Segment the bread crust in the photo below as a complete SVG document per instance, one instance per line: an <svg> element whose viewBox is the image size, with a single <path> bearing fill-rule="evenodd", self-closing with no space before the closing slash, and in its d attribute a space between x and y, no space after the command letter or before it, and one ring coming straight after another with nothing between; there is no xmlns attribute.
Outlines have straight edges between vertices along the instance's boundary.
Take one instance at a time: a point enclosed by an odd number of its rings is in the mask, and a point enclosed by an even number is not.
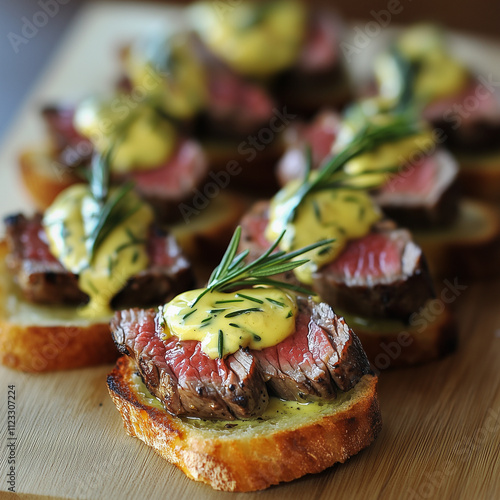
<svg viewBox="0 0 500 500"><path fill-rule="evenodd" d="M338 462L343 462L369 445L377 436L381 428L381 419L376 390L377 376L366 375L349 394L349 398L341 404L331 404L327 413L313 414L305 421L296 422L293 416L285 416L278 425L263 420L250 432L239 432L229 428L225 429L198 428L185 419L173 416L158 407L153 406L139 396L131 383L134 365L130 358L122 357L107 379L109 393L121 415L128 435L137 437L153 448L164 458L179 468L191 479L208 484L215 489L226 491L250 491L261 490L281 482L291 481L306 474L319 472Z"/></svg>
<svg viewBox="0 0 500 500"><path fill-rule="evenodd" d="M75 369L84 367L111 363L118 357L118 353L112 341L108 324L100 323L87 326L52 326L18 325L10 323L2 318L0 322L0 362L7 367L27 372L45 372Z"/></svg>
<svg viewBox="0 0 500 500"><path fill-rule="evenodd" d="M449 228L437 228L433 230L413 230L414 239L421 247L426 257L432 277L448 277L481 278L496 276L500 275L500 215L498 209L485 202L468 199L463 199L460 204L457 221Z"/></svg>
<svg viewBox="0 0 500 500"><path fill-rule="evenodd" d="M401 324L400 328L393 327L389 329L376 328L377 323L373 323L370 328L370 320L366 321L365 325L347 316L346 320L359 338L367 356L376 372L388 369L405 367L427 363L441 358L456 350L458 343L458 331L453 315L448 306L438 299L432 299L424 309L410 318L411 325Z"/></svg>
<svg viewBox="0 0 500 500"><path fill-rule="evenodd" d="M21 178L25 187L39 210L43 210L51 204L59 193L68 187L74 184L82 181L79 177L71 173L70 168L62 166L58 163L50 148L36 150L27 150L21 153L19 158Z"/></svg>
<svg viewBox="0 0 500 500"><path fill-rule="evenodd" d="M0 314L0 362L8 367L28 372L43 372L73 369L95 365L111 363L117 359L118 352L112 340L108 323L103 322L73 325L69 324L48 325L28 324L19 324L9 319L9 290L6 285L11 279L4 263L8 251L6 242L1 240L0 245Z"/></svg>

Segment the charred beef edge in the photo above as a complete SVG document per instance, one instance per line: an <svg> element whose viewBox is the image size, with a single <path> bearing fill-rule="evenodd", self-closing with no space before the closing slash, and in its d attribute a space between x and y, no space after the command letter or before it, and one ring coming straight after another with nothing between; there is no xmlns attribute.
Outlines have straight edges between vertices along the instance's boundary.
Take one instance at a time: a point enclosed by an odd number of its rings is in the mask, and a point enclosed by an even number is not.
<svg viewBox="0 0 500 500"><path fill-rule="evenodd" d="M19 239L28 220L23 214L14 214L4 219L9 250L8 260L10 269L14 274L14 280L21 288L27 299L35 303L48 304L81 305L88 303L89 296L78 288L78 276L67 271L59 261L47 264L41 263L39 268L25 270ZM111 306L115 309L127 308L136 306L145 307L160 304L176 293L186 290L194 285L194 275L188 261L179 253L178 258L185 260L186 266L180 266L175 273L170 269L163 269L158 266L151 265L144 270L128 279L122 290L117 293L111 302ZM157 237L167 238L169 233L154 224L151 229ZM35 214L34 219L41 219L41 214Z"/></svg>
<svg viewBox="0 0 500 500"><path fill-rule="evenodd" d="M299 308L309 316L312 321L332 338L332 352L338 354L340 359L330 371L331 380L334 395L338 389L345 391L352 389L364 375L373 373L365 353L359 340L353 331L347 327L349 334L349 340L346 344L346 351L336 352L334 339L339 336L338 329L346 324L342 318L336 315L331 307L324 303L316 304L310 299L299 298ZM147 363L148 367L147 374L145 372L140 353L132 352L125 343L126 335L121 322L120 313L117 313L111 323L112 336L119 352L131 358L134 363L136 371L141 377L144 383L153 394L158 397L155 390L158 386L160 377L159 368L151 362ZM159 324L156 310L149 310L148 312L155 315L155 329L158 329ZM278 376L286 378L287 374L281 372ZM252 351L244 348L244 352L251 355ZM223 420L234 418L230 415ZM150 381L149 376L157 379ZM208 418L204 414L201 418ZM133 311L139 311L136 307ZM262 373L258 374L263 377ZM254 417L258 417L257 413Z"/></svg>

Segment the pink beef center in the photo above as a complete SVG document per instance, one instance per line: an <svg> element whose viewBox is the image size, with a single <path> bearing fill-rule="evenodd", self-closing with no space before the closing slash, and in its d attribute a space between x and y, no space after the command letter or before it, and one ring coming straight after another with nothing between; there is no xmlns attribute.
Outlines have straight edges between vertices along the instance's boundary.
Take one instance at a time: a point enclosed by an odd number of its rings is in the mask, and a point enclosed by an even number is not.
<svg viewBox="0 0 500 500"><path fill-rule="evenodd" d="M74 112L75 110L71 108L60 108L46 117L49 126L53 131L65 139L68 145L75 145L84 142L88 142L87 139L80 135L76 130L73 125Z"/></svg>
<svg viewBox="0 0 500 500"><path fill-rule="evenodd" d="M265 92L257 86L248 84L237 77L229 73L216 72L211 75L209 86L211 106L216 111L228 113L244 113L248 119L258 121L265 120L271 116L273 103Z"/></svg>
<svg viewBox="0 0 500 500"><path fill-rule="evenodd" d="M184 190L186 186L191 186L193 182L193 178L197 178L198 176L196 171L200 160L200 151L196 144L190 141L184 141L172 156L166 160L164 164L150 170L139 171L132 173L131 177L139 189L146 190L150 193L157 192L162 194L167 193L175 194L180 190Z"/></svg>
<svg viewBox="0 0 500 500"><path fill-rule="evenodd" d="M376 278L401 274L401 254L397 243L382 234L374 233L355 240L349 241L340 256L327 266L329 270L337 274L353 277L360 277L365 278L369 276Z"/></svg>
<svg viewBox="0 0 500 500"><path fill-rule="evenodd" d="M398 193L419 194L424 195L428 194L435 184L438 167L436 161L432 156L428 156L418 163L413 165L409 163L381 189L381 192L390 193Z"/></svg>
<svg viewBox="0 0 500 500"><path fill-rule="evenodd" d="M465 111L455 113L461 118L463 123L471 122L481 117L486 117L498 115L500 105L495 94L486 89L479 82L474 82L462 92L456 95L440 99L429 104L423 114L429 119L435 119L445 116L458 105L462 108L466 107Z"/></svg>
<svg viewBox="0 0 500 500"><path fill-rule="evenodd" d="M332 125L327 120L323 120L318 123L313 124L304 132L304 143L310 145L312 152L314 165L319 165L329 156L333 144L337 136L338 128L332 128Z"/></svg>

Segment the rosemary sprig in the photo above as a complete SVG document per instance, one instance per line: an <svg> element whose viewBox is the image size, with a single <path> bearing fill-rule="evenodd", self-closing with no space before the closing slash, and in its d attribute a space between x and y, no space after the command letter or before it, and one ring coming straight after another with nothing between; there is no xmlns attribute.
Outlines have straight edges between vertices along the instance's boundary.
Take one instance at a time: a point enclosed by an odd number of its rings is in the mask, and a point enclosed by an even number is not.
<svg viewBox="0 0 500 500"><path fill-rule="evenodd" d="M331 243L333 239L321 241L289 253L281 250L275 251L286 232L284 230L280 236L269 248L269 249L254 261L248 264L243 262L248 253L248 249L237 255L237 251L241 236L241 227L237 227L227 249L218 266L214 269L206 287L191 305L192 308L205 294L214 291L226 291L240 286L249 287L261 285L291 290L303 294L311 294L310 290L305 288L281 281L270 279L271 276L290 271L307 262L307 259L292 260L309 251Z"/></svg>
<svg viewBox="0 0 500 500"><path fill-rule="evenodd" d="M345 187L352 189L368 189L372 186L357 187L352 181L360 174L351 174L342 169L351 160L360 155L373 150L384 143L404 138L418 133L420 128L413 115L396 116L389 125L366 124L362 129L358 131L351 141L326 162L315 176L308 175L302 184L292 196L285 202L288 215L287 222L292 222L295 217L297 208L310 193L326 189ZM306 155L308 165L306 170L311 171L310 156ZM386 171L393 171L395 166L390 166ZM385 173L381 169L375 173Z"/></svg>
<svg viewBox="0 0 500 500"><path fill-rule="evenodd" d="M112 152L112 148L103 155L96 153L92 160L89 186L91 193L99 208L99 212L93 225L93 229L87 238L86 243L89 255L89 261L92 262L98 248L103 243L114 228L132 215L140 208L140 204L130 207L124 202L128 193L134 188L132 183L124 184L111 193L110 190L110 167Z"/></svg>
<svg viewBox="0 0 500 500"><path fill-rule="evenodd" d="M184 321L190 316L195 313L197 309L192 309L191 311L187 313L182 317L183 321Z"/></svg>
<svg viewBox="0 0 500 500"><path fill-rule="evenodd" d="M89 182L89 187L92 195L97 202L102 206L105 202L106 198L108 197L110 184L110 170L111 158L113 150L111 147L104 155L96 153L92 158Z"/></svg>
<svg viewBox="0 0 500 500"><path fill-rule="evenodd" d="M400 49L395 44L389 51L397 69L399 82L398 83L399 90L396 102L390 111L394 113L403 112L423 104L418 102L415 95L415 82L422 67L422 61L416 60L411 60L403 55Z"/></svg>
<svg viewBox="0 0 500 500"><path fill-rule="evenodd" d="M284 303L270 298L266 297L266 300L272 304L282 307L286 306L285 305Z"/></svg>

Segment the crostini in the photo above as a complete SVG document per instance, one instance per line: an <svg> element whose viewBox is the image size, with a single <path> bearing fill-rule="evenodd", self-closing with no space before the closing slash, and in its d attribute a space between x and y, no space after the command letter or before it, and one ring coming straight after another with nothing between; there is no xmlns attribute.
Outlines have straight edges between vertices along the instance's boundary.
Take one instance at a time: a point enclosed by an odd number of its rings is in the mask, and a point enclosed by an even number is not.
<svg viewBox="0 0 500 500"><path fill-rule="evenodd" d="M117 357L117 352L109 338L109 320L114 309L137 305L152 305L159 304L194 284L190 265L173 236L156 226L152 208L135 194L130 184L117 188L109 186L109 155L93 157L91 183L71 186L61 193L43 215L37 213L31 217L18 214L5 218L6 238L2 243L0 342L1 363L25 371L48 371L69 369L111 362Z"/></svg>
<svg viewBox="0 0 500 500"><path fill-rule="evenodd" d="M412 99L421 108L422 114L440 133L446 145L456 157L460 166L459 180L464 194L497 202L500 198L500 146L498 140L500 133L500 101L494 86L484 77L478 77L461 61L452 55L448 48L444 31L433 25L417 25L403 31L388 50L376 59L374 68L381 95L391 99Z"/></svg>
<svg viewBox="0 0 500 500"><path fill-rule="evenodd" d="M365 334L376 341L366 343L366 350L370 360L376 363L387 341L400 343L400 336L410 339L400 349L397 358L391 361L391 367L426 362L452 351L456 342L456 333L451 316L445 307L439 314L429 314L425 312L435 304L435 293L422 249L415 243L409 231L384 218L381 211L367 191L384 184L393 166L384 162L364 163L359 160L391 141L407 141L419 131L419 125L411 119L401 117L384 125L369 124L336 149L320 169L312 171L312 155L307 155L309 165L303 178L287 183L271 201L257 203L242 220L243 233L242 248L247 249L254 258L268 248L276 233L286 228L290 236L282 244L284 249L291 250L326 237L336 239L331 246L308 256L311 263L299 268L287 278L307 284L340 314L356 318L358 323L368 327L357 330L363 343ZM431 340L422 333L422 318L429 318L424 321L424 328Z"/></svg>
<svg viewBox="0 0 500 500"><path fill-rule="evenodd" d="M185 292L158 309L131 309L117 312L111 323L113 339L123 356L108 377L108 390L123 419L127 433L139 438L193 479L225 491L252 491L321 471L337 462L343 462L370 444L380 431L381 421L376 389L377 382L359 340L345 322L327 305L295 294L306 291L272 278L274 274L301 266L300 251L289 254L272 251L278 243L256 261L245 264L246 252L236 255L241 232L238 228L220 264L213 272L206 288ZM322 241L303 251L321 248Z"/></svg>
<svg viewBox="0 0 500 500"><path fill-rule="evenodd" d="M190 7L191 22L206 52L246 79L264 82L278 103L285 105L294 113L304 116L310 116L323 106L329 106L340 110L351 98L350 86L342 63L339 47L342 27L338 17L329 9L306 5L302 2L277 0L269 2L240 2L218 12L218 8L209 2L197 2Z"/></svg>
<svg viewBox="0 0 500 500"><path fill-rule="evenodd" d="M458 179L459 167L454 157L442 145L442 139L438 132L427 127L422 123L413 136L401 141L388 142L372 152L357 160L358 167L367 166L374 168L382 163L394 166L393 172L388 173L386 182L372 191L372 197L388 217L412 231L416 241L423 248L432 275L439 278L454 276L465 278L489 276L500 272L500 217L488 203L476 200L462 198ZM337 140L345 131L346 126L360 129L372 120L383 119L387 122L397 117L398 113L381 98L370 98L355 103L347 109L343 117L332 111L322 111L310 124L302 123L294 124L285 134L285 153L278 163L276 171L278 180L282 186L290 181L304 176L307 162L306 145L311 148L312 169L317 169L332 157Z"/></svg>
<svg viewBox="0 0 500 500"><path fill-rule="evenodd" d="M275 180L272 175L272 166L281 153L278 129L282 129L286 124L281 123L277 103L263 83L247 80L204 50L202 45L192 33L168 25L162 33L154 32L139 38L122 52L124 79L128 86L130 95L148 88L148 94L167 115L174 117L179 126L186 128L201 143L206 154L210 168L215 171L225 170L228 163L237 161L241 164L240 173L231 179L231 186L246 191L271 191L275 186ZM265 135L262 141L258 134L265 127L273 136Z"/></svg>

